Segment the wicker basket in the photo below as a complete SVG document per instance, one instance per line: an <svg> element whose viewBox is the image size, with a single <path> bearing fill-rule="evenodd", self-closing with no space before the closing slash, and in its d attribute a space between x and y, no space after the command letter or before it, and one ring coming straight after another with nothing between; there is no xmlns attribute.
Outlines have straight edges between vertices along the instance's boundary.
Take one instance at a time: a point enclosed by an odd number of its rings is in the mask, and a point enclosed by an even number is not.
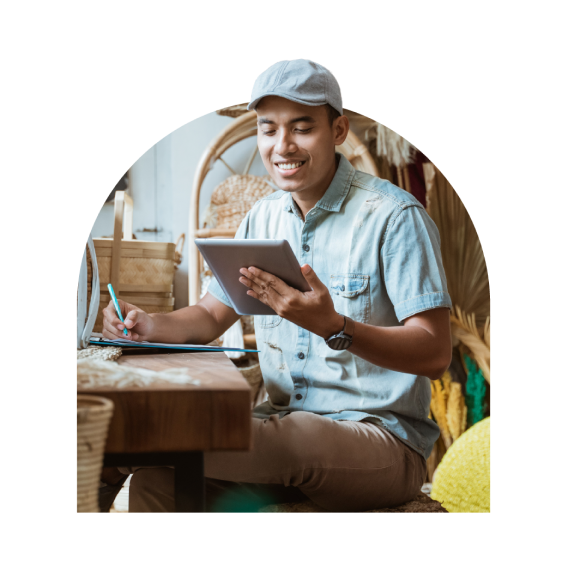
<svg viewBox="0 0 568 568"><path fill-rule="evenodd" d="M123 191L117 191L115 195L114 224L114 238L93 238L98 265L101 296L99 310L93 331L102 332L103 310L108 304L110 300L107 286L110 281L118 298L135 305L148 313L170 313L174 308L173 284L176 265L181 262L181 255L176 249L176 244L169 242L160 242L133 240L132 231L132 217L133 203L130 197ZM182 240L183 234L178 241ZM89 274L89 284L91 279Z"/></svg>
<svg viewBox="0 0 568 568"><path fill-rule="evenodd" d="M77 512L99 512L98 499L99 482L103 464L103 456L108 429L114 406L112 401L101 397L86 395L77 395Z"/></svg>

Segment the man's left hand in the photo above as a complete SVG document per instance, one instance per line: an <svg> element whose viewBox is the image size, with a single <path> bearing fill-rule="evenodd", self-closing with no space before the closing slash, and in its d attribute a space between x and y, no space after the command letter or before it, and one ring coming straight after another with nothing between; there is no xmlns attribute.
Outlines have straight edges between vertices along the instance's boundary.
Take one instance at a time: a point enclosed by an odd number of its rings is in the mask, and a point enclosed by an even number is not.
<svg viewBox="0 0 568 568"><path fill-rule="evenodd" d="M302 273L312 290L307 292L302 292L289 286L279 278L255 267L243 268L240 271L243 276L239 278L240 282L250 288L246 293L259 300L273 309L278 315L307 330L326 339L343 329L344 317L336 312L331 296L327 288L317 276L308 264L301 266Z"/></svg>

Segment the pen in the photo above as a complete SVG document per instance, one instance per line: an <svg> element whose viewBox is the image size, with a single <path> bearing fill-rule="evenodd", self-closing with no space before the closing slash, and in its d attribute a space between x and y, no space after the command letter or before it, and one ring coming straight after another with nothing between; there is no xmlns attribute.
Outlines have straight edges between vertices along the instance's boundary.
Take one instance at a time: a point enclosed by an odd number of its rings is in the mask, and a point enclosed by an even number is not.
<svg viewBox="0 0 568 568"><path fill-rule="evenodd" d="M119 304L114 291L111 283L108 284L108 289L110 293L115 309L119 318L124 325L124 321ZM123 330L124 331L124 335L128 336L128 331L125 326Z"/></svg>

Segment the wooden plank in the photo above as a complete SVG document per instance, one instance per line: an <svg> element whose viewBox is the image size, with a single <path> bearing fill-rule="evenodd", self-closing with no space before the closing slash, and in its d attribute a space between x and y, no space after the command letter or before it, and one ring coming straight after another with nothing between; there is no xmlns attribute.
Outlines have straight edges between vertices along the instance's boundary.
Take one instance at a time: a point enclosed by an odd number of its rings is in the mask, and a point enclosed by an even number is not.
<svg viewBox="0 0 568 568"><path fill-rule="evenodd" d="M220 449L229 449L242 446L243 438L250 439L251 412L250 403L250 394L248 390L246 392L224 391L216 392L212 398L210 412L215 426L211 432L211 446ZM246 393L247 398L246 405L243 397ZM248 426L245 435L243 426ZM240 404L235 403L240 396ZM249 449L249 444L243 449Z"/></svg>
<svg viewBox="0 0 568 568"><path fill-rule="evenodd" d="M138 249L136 250L130 249L125 252L123 248L121 255L121 258L139 258L162 259L170 260L173 262L174 258L174 254L167 251L144 249ZM111 257L112 253L111 249L96 249L97 257Z"/></svg>
<svg viewBox="0 0 568 568"><path fill-rule="evenodd" d="M201 229L197 229L195 233L197 238L202 238L223 237L232 238L236 235L236 230L232 229L224 229L206 228Z"/></svg>
<svg viewBox="0 0 568 568"><path fill-rule="evenodd" d="M123 240L122 246L127 250L133 250L144 249L158 251L166 250L169 251L175 251L175 243L171 242L156 242L137 239L136 240L126 241ZM97 248L106 249L112 249L113 239L111 238L102 237L100 238L94 238L93 240Z"/></svg>
<svg viewBox="0 0 568 568"><path fill-rule="evenodd" d="M182 367L188 369L190 374L201 381L201 387L216 390L244 390L248 392L249 387L245 380L235 366L223 352L205 353L190 353L186 352L172 355L132 356L123 356L117 361L120 364L157 371Z"/></svg>
<svg viewBox="0 0 568 568"><path fill-rule="evenodd" d="M104 387L80 390L80 394L95 394L111 399L115 405L115 411L111 422L105 451L109 453L128 452L177 451L246 450L250 448L250 388L245 380L223 352L211 353L187 353L148 355L125 355L118 360L118 364L158 371L182 367L187 369L192 376L200 381L200 385L156 384L143 387L115 388Z"/></svg>
<svg viewBox="0 0 568 568"><path fill-rule="evenodd" d="M155 242L136 240L123 243L126 251L135 250L142 248L149 251L169 251L167 252L175 251L175 243L171 242ZM142 245L138 244L142 242Z"/></svg>
<svg viewBox="0 0 568 568"><path fill-rule="evenodd" d="M123 238L126 240L133 240L133 202L131 197L124 191L124 211L123 234Z"/></svg>
<svg viewBox="0 0 568 568"><path fill-rule="evenodd" d="M158 306L174 306L175 300L173 297L166 297L166 298L146 296L130 296L127 294L120 293L116 295L121 300L135 305ZM101 290L100 300L103 304L110 302L110 297L109 293L103 294Z"/></svg>
<svg viewBox="0 0 568 568"><path fill-rule="evenodd" d="M121 289L123 293L130 292L144 292L161 293L172 294L174 288L173 284L141 284L143 285L135 284L121 284ZM101 282L100 285L101 290L107 290L108 282Z"/></svg>
<svg viewBox="0 0 568 568"><path fill-rule="evenodd" d="M116 295L120 292L119 281L120 262L123 226L124 204L124 191L118 191L115 193L114 222L114 228L112 246L112 252L110 276L110 281Z"/></svg>
<svg viewBox="0 0 568 568"><path fill-rule="evenodd" d="M244 334L243 337L245 348L249 348L256 349L257 347L256 335L254 333L250 334Z"/></svg>

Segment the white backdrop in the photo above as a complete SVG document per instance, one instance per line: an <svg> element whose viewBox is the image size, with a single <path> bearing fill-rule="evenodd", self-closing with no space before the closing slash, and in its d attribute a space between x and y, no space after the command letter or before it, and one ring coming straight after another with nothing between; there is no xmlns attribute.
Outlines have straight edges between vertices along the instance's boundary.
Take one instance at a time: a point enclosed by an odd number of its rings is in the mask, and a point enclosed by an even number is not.
<svg viewBox="0 0 568 568"><path fill-rule="evenodd" d="M195 172L202 155L211 141L234 119L211 112L182 126L160 140L141 156L130 168L130 185L129 192L134 201L134 232L137 239L175 242L181 233L185 233L186 239L182 254L182 261L175 274L175 309L187 306L189 297L188 282L188 255L190 203ZM237 173L242 173L250 156L256 145L256 138L252 137L232 147L222 157ZM201 191L200 219L202 220L213 189L232 173L218 160L205 179ZM114 201L103 205L92 228L92 237L109 236L113 233L113 215ZM250 170L250 174L265 175L266 171L258 154Z"/></svg>

